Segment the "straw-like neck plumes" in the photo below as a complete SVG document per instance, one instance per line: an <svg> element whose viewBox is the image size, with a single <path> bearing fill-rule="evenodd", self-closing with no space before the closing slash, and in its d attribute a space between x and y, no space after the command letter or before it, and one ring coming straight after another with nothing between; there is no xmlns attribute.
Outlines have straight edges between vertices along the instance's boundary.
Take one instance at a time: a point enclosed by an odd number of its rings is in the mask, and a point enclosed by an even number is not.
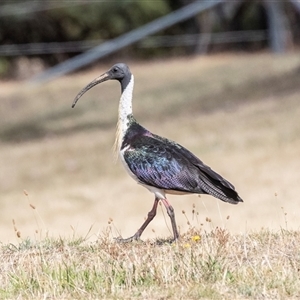
<svg viewBox="0 0 300 300"><path fill-rule="evenodd" d="M118 121L117 126L116 137L114 147L115 157L117 158L120 150L124 135L125 135L127 129L128 129L130 121L128 117L128 116L132 115L132 96L134 84L134 77L131 73L131 77L127 85L124 89L122 87L122 93L119 104Z"/></svg>

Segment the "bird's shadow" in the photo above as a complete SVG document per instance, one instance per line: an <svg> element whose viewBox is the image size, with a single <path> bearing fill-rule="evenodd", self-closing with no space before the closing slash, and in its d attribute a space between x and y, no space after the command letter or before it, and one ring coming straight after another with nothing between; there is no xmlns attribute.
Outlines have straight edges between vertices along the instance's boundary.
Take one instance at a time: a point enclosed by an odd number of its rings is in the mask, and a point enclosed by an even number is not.
<svg viewBox="0 0 300 300"><path fill-rule="evenodd" d="M169 245L177 242L178 241L173 239L175 238L159 238L157 239L153 242L151 243L154 245L158 245L160 246L169 244Z"/></svg>
<svg viewBox="0 0 300 300"><path fill-rule="evenodd" d="M144 245L148 244L152 246L159 246L168 245L178 242L172 238L157 238L154 240L148 240L144 241L140 239L136 240L131 240L123 239L119 237L120 238L114 238L115 242L119 244L134 244L138 245L139 244Z"/></svg>

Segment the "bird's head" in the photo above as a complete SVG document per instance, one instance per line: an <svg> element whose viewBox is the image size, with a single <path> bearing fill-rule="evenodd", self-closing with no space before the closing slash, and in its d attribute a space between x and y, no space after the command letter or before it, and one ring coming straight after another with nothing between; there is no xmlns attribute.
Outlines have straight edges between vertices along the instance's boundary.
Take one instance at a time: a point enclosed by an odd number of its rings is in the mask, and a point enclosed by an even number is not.
<svg viewBox="0 0 300 300"><path fill-rule="evenodd" d="M118 63L114 65L108 70L108 71L96 78L86 86L78 93L73 102L72 107L73 108L74 108L77 102L83 94L96 85L106 81L109 80L117 80L121 83L122 92L126 87L131 79L132 74L131 73L129 68L126 64L122 63Z"/></svg>

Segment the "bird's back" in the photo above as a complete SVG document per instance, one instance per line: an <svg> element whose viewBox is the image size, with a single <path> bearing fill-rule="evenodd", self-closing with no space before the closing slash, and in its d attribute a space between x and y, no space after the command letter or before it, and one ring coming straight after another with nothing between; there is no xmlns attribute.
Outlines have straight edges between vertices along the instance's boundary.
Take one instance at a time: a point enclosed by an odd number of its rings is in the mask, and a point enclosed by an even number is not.
<svg viewBox="0 0 300 300"><path fill-rule="evenodd" d="M153 134L134 121L128 129L124 137L121 147L121 151L125 162L130 170L136 177L140 183L164 190L166 192L209 194L223 201L235 204L242 202L233 185L206 165L192 153L184 147L172 141Z"/></svg>

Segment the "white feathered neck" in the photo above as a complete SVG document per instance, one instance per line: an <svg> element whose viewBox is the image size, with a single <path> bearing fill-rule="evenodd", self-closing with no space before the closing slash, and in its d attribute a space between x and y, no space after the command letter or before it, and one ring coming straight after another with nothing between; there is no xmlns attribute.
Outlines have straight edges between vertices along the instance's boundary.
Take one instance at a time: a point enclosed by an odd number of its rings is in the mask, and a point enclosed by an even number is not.
<svg viewBox="0 0 300 300"><path fill-rule="evenodd" d="M119 102L118 117L117 127L115 141L114 146L114 150L115 158L117 159L120 151L124 136L129 126L129 121L128 116L133 114L132 113L132 99L134 83L134 77L131 73L131 78L128 84L121 94L121 97Z"/></svg>

